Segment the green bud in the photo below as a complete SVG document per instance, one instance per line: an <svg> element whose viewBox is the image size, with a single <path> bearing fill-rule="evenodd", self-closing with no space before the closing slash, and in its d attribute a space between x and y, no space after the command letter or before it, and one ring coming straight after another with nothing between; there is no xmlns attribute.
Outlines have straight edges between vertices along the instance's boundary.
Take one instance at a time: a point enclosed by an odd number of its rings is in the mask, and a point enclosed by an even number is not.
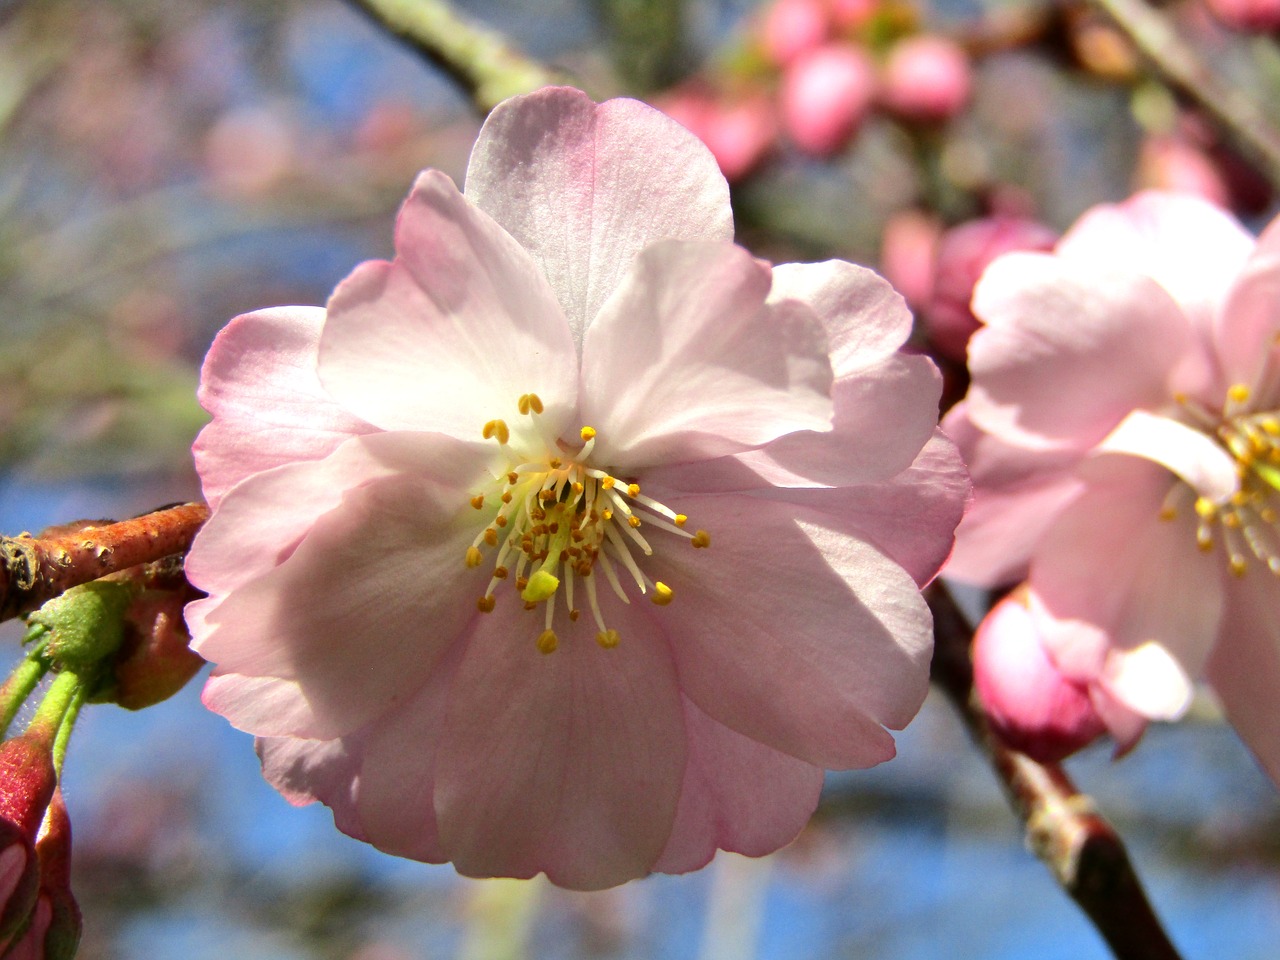
<svg viewBox="0 0 1280 960"><path fill-rule="evenodd" d="M45 627L48 632L46 655L53 660L70 667L90 666L116 653L124 637L123 620L124 614L136 591L132 583L100 580L74 587L46 603L28 618L29 623Z"/></svg>

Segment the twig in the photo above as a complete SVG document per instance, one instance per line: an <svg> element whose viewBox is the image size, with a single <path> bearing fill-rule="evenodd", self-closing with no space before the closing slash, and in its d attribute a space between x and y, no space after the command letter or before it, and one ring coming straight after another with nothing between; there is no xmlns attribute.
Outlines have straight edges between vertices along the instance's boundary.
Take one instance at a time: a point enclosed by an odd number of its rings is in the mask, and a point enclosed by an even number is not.
<svg viewBox="0 0 1280 960"><path fill-rule="evenodd" d="M1169 84L1193 101L1234 139L1239 147L1255 161L1273 184L1280 188L1280 132L1257 104L1242 90L1224 82L1202 62L1194 49L1180 37L1163 15L1149 7L1143 0L1090 0L1110 17Z"/></svg>
<svg viewBox="0 0 1280 960"><path fill-rule="evenodd" d="M67 589L134 566L187 551L194 536L210 513L204 504L182 504L120 522L88 522L52 529L39 536L0 537L0 622L35 609Z"/></svg>
<svg viewBox="0 0 1280 960"><path fill-rule="evenodd" d="M973 694L973 675L969 652L973 631L944 585L935 583L927 593L934 616L935 648L931 677L957 708L973 740L987 756L1011 802L1025 824L1028 844L1094 925L1119 960L1179 960L1179 955L1149 903L1118 834L1097 810L1091 797L1081 793L1058 765L1043 765L1001 743L991 730L983 710Z"/></svg>
<svg viewBox="0 0 1280 960"><path fill-rule="evenodd" d="M520 52L503 37L460 16L441 0L348 0L349 3L397 38L441 68L465 89L479 111L484 114L506 98L558 82L552 72Z"/></svg>

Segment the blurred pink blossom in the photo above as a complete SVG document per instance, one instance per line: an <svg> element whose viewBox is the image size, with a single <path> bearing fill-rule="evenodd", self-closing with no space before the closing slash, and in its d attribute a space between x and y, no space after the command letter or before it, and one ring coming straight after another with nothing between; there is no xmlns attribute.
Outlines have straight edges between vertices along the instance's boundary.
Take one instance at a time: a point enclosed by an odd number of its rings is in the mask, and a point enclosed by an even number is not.
<svg viewBox="0 0 1280 960"><path fill-rule="evenodd" d="M674 122L634 100L593 104L576 90L548 89L503 103L490 114L471 156L464 195L440 172L423 172L398 217L395 262L366 262L337 287L326 308L285 307L237 317L217 338L203 368L201 400L214 416L194 450L213 515L198 537L186 570L209 597L187 607L196 649L216 663L204 702L259 739L265 776L293 803L326 802L342 830L397 855L453 864L468 876L545 874L562 886L599 889L648 872L698 869L720 848L760 856L792 840L815 807L824 769L868 766L893 756L892 736L917 711L927 686L931 620L918 592L944 560L968 486L954 449L935 428L938 374L928 359L899 352L912 322L899 297L872 272L841 262L773 267L734 245L727 187L707 149Z"/></svg>
<svg viewBox="0 0 1280 960"><path fill-rule="evenodd" d="M703 90L686 89L673 91L656 104L662 111L699 137L712 152L725 178L731 183L738 182L755 169L774 143L777 135L777 123L772 104L763 93L735 98L721 98Z"/></svg>
<svg viewBox="0 0 1280 960"><path fill-rule="evenodd" d="M925 313L930 340L940 354L964 363L968 341L979 325L970 308L974 288L983 271L998 255L1017 250L1051 250L1057 240L1057 233L1037 221L1018 217L997 216L967 222L947 230L939 240L932 290Z"/></svg>
<svg viewBox="0 0 1280 960"><path fill-rule="evenodd" d="M1225 207L1229 205L1230 191L1223 176L1207 153L1179 136L1148 136L1141 146L1136 171L1136 179L1140 187L1197 195L1214 204Z"/></svg>
<svg viewBox="0 0 1280 960"><path fill-rule="evenodd" d="M968 56L958 44L940 36L918 35L901 40L891 49L881 76L880 99L886 107L904 118L919 121L936 121L947 120L959 113L968 104L972 83L971 69Z"/></svg>
<svg viewBox="0 0 1280 960"><path fill-rule="evenodd" d="M889 217L882 231L880 265L885 276L913 308L920 309L927 304L934 288L938 244L942 233L942 226L936 216L920 210L908 209L895 212Z"/></svg>
<svg viewBox="0 0 1280 960"><path fill-rule="evenodd" d="M804 152L817 157L827 157L841 150L853 136L867 114L875 92L875 73L868 57L861 49L849 44L836 42L807 52L788 67L782 78L779 104L783 126L794 143Z"/></svg>
<svg viewBox="0 0 1280 960"><path fill-rule="evenodd" d="M802 55L824 43L829 38L831 27L831 16L826 0L774 0L765 11L759 27L761 44L766 56L776 65L786 67Z"/></svg>
<svg viewBox="0 0 1280 960"><path fill-rule="evenodd" d="M1257 241L1226 213L1197 197L1146 192L1121 205L1093 208L1064 236L1053 254L1013 253L993 262L974 294L974 311L986 323L969 344L972 385L966 400L944 422L965 453L975 481L975 502L960 529L949 575L990 586L1029 577L1031 619L1056 668L1070 680L1091 686L1142 718L1175 719L1188 707L1196 677L1206 676L1237 730L1275 780L1280 776L1280 593L1280 358L1280 225L1274 225Z"/></svg>
<svg viewBox="0 0 1280 960"><path fill-rule="evenodd" d="M1235 30L1253 33L1269 33L1280 30L1280 0L1206 0L1209 10L1225 25Z"/></svg>

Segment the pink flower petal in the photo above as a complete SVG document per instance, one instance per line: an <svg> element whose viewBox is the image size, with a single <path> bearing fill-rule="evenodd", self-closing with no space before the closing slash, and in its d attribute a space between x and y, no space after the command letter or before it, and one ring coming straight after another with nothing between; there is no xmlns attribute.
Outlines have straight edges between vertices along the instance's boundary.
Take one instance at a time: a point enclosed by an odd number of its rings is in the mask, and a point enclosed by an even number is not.
<svg viewBox="0 0 1280 960"><path fill-rule="evenodd" d="M1201 431L1176 421L1135 409L1096 448L1099 453L1120 453L1143 457L1164 466L1184 480L1197 494L1217 503L1225 502L1240 486L1236 461L1217 441Z"/></svg>
<svg viewBox="0 0 1280 960"><path fill-rule="evenodd" d="M813 764L838 769L869 766L892 757L895 747L882 725L898 730L913 717L924 697L932 640L930 616L913 580L896 564L873 547L832 530L829 517L805 507L743 495L681 497L680 506L697 525L711 531L712 545L706 550L664 550L652 557L653 575L672 587L676 598L663 609L684 692L710 716L739 733Z"/></svg>
<svg viewBox="0 0 1280 960"><path fill-rule="evenodd" d="M267 676L249 676L215 669L202 690L202 702L209 709L229 719L238 728L247 731L287 731L319 729L320 724L310 702L296 681Z"/></svg>
<svg viewBox="0 0 1280 960"><path fill-rule="evenodd" d="M744 452L739 459L774 486L838 486L869 483L892 478L908 467L936 429L938 400L941 393L941 377L932 361L922 355L892 354L879 363L835 383L832 389L834 412L831 432L798 431L786 434L757 451Z"/></svg>
<svg viewBox="0 0 1280 960"><path fill-rule="evenodd" d="M205 498L214 508L228 489L247 476L293 461L321 459L344 441L373 428L328 397L316 374L316 354L326 311L312 307L280 307L243 315L232 320L216 337L203 365L199 401L215 418L197 437L193 450Z"/></svg>
<svg viewBox="0 0 1280 960"><path fill-rule="evenodd" d="M1109 456L1088 464L1089 488L1065 510L1043 538L1031 568L1034 613L1045 644L1064 673L1085 680L1101 679L1116 697L1136 711L1173 703L1190 694L1186 678L1198 675L1218 630L1222 604L1221 580L1226 563L1220 549L1207 553L1196 549L1196 517L1189 504L1170 521L1159 518L1173 480L1163 468L1137 457ZM1120 660L1108 665L1107 657L1118 651L1125 655L1149 643L1159 644L1180 666L1181 678L1166 670L1160 673L1161 692L1126 682L1134 675L1122 670Z"/></svg>
<svg viewBox="0 0 1280 960"><path fill-rule="evenodd" d="M796 429L829 430L832 413L831 374L824 332L811 310L795 300L765 307L770 281L769 267L734 245L663 242L647 248L587 332L583 345L583 420L598 430L597 458L622 471L652 464L705 459L757 446Z"/></svg>
<svg viewBox="0 0 1280 960"><path fill-rule="evenodd" d="M303 806L319 800L331 808L337 828L357 839L368 840L356 813L354 793L359 780L361 754L359 737L332 740L307 740L291 738L259 738L256 743L264 778L294 806Z"/></svg>
<svg viewBox="0 0 1280 960"><path fill-rule="evenodd" d="M362 761L356 791L358 816L369 841L386 852L427 862L443 862L449 858L440 843L434 800L436 760L444 733L450 689L467 642L459 640L435 666L426 684L411 700L373 725L361 751ZM519 642L518 634L505 642Z"/></svg>
<svg viewBox="0 0 1280 960"><path fill-rule="evenodd" d="M715 722L684 697L684 722L689 741L689 755L672 835L653 870L666 873L683 873L704 867L719 849L759 857L785 846L800 833L816 807L823 781L822 769L775 750Z"/></svg>
<svg viewBox="0 0 1280 960"><path fill-rule="evenodd" d="M973 499L956 532L956 544L943 573L949 578L986 587L1009 585L1024 579L1032 555L1041 536L1063 508L1081 492L1083 484L1073 473L1081 455L1073 452L1031 452L1004 442L999 437L979 431L968 417L968 404L964 401L952 409L943 421L943 431L954 440L974 480Z"/></svg>
<svg viewBox="0 0 1280 960"><path fill-rule="evenodd" d="M537 393L547 408L546 420L555 425L571 416L576 400L576 353L562 314L539 267L501 227L463 197L445 174L432 170L421 174L401 211L397 227L397 261L364 263L332 295L320 349L320 378L332 396L382 429L435 430L466 440L478 440L485 422L506 417L515 425L517 398L526 393Z"/></svg>
<svg viewBox="0 0 1280 960"><path fill-rule="evenodd" d="M953 541L947 532L954 530L967 506L970 489L968 474L956 448L940 431L936 431L908 468L883 481L847 485L841 488L780 490L764 494L772 499L798 504L823 512L832 528L874 546L909 573L920 588L930 583L952 550Z"/></svg>
<svg viewBox="0 0 1280 960"><path fill-rule="evenodd" d="M686 758L685 739L678 688L665 638L652 627L644 610L613 603L607 616L623 638L617 647L605 651L580 627L567 633L556 652L546 656L536 650L534 618L512 603L481 619L469 642L453 686L436 765L436 812L442 844L463 875L529 877L543 870L553 883L575 889L599 889L649 873L662 851L672 828Z"/></svg>
<svg viewBox="0 0 1280 960"><path fill-rule="evenodd" d="M1208 661L1209 679L1231 723L1271 778L1280 786L1280 710L1276 709L1280 694L1280 583L1266 571L1253 571L1228 585L1228 595L1222 631Z"/></svg>
<svg viewBox="0 0 1280 960"><path fill-rule="evenodd" d="M1266 390L1274 396L1277 373L1277 334L1280 330L1280 218L1263 232L1252 255L1245 264L1218 316L1216 344L1227 386L1239 383ZM1270 378L1270 383L1261 383L1264 373Z"/></svg>
<svg viewBox="0 0 1280 960"><path fill-rule="evenodd" d="M577 343L644 247L663 239L722 241L732 239L733 227L727 185L709 149L676 122L638 101L612 100L597 106L576 89L549 88L503 102L491 112L473 149L466 179L466 196L500 223L538 263L556 293Z"/></svg>
<svg viewBox="0 0 1280 960"><path fill-rule="evenodd" d="M478 614L475 602L487 583L487 571L465 572L464 557L475 531L458 521L461 510L470 510L465 492L426 475L411 474L376 482L349 493L340 507L321 517L296 550L274 571L236 590L207 618L213 629L200 644L203 655L217 663L220 672L293 680L312 707L314 721L302 729L274 723L255 712L252 717L219 707L232 723L264 736L289 735L328 739L347 734L391 709L421 687L438 659Z"/></svg>
<svg viewBox="0 0 1280 960"><path fill-rule="evenodd" d="M837 380L856 375L894 355L906 341L912 329L912 315L900 294L884 279L872 271L846 262L834 260L809 264L782 264L774 267L769 302L774 303L787 299L795 299L808 304L822 320L827 332L833 370Z"/></svg>
<svg viewBox="0 0 1280 960"><path fill-rule="evenodd" d="M1030 449L1085 450L1101 440L1135 407L1161 406L1169 400L1168 378L1190 340L1188 321L1168 295L1148 277L1081 267L1062 258L1036 253L1011 253L996 259L984 274L975 291L974 311L986 324L970 341L969 360L974 380L967 399L970 417L977 426Z"/></svg>
<svg viewBox="0 0 1280 960"><path fill-rule="evenodd" d="M1120 270L1151 276L1173 297L1198 331L1209 332L1220 307L1253 248L1255 240L1232 215L1194 195L1146 191L1121 204L1094 206L1064 235L1057 248L1058 255L1083 267L1106 271Z"/></svg>

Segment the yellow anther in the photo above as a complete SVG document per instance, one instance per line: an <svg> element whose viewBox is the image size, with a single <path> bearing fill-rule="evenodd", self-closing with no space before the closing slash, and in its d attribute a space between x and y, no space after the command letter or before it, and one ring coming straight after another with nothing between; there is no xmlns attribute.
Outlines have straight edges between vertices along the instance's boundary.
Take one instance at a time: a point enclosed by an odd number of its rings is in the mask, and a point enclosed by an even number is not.
<svg viewBox="0 0 1280 960"><path fill-rule="evenodd" d="M538 492L537 496L540 501L545 502L549 502L555 499L555 494L553 490L544 488Z"/></svg>
<svg viewBox="0 0 1280 960"><path fill-rule="evenodd" d="M580 431L580 437L584 443L594 438L598 434L594 427L587 426L583 426Z"/></svg>
<svg viewBox="0 0 1280 960"><path fill-rule="evenodd" d="M639 517L632 515L627 518L628 525L634 528L639 528L641 525L641 521Z"/></svg>
<svg viewBox="0 0 1280 960"><path fill-rule="evenodd" d="M571 485L571 490L576 495L582 494L585 488L582 482L574 481Z"/></svg>
<svg viewBox="0 0 1280 960"><path fill-rule="evenodd" d="M491 595L485 595L477 599L477 609L483 613L489 613L494 610L496 602L495 597Z"/></svg>
<svg viewBox="0 0 1280 960"><path fill-rule="evenodd" d="M613 511L610 509L605 509L601 515L602 519L606 521L610 521L613 516Z"/></svg>
<svg viewBox="0 0 1280 960"><path fill-rule="evenodd" d="M506 528L508 521L506 516L500 514L494 518L494 522L498 528Z"/></svg>
<svg viewBox="0 0 1280 960"><path fill-rule="evenodd" d="M655 582L655 588L651 598L652 602L657 605L664 606L670 604L674 597L672 589L661 581Z"/></svg>
<svg viewBox="0 0 1280 960"><path fill-rule="evenodd" d="M547 600L554 594L560 583L559 579L544 569L539 569L530 576L527 585L521 590L521 597L527 602L538 602Z"/></svg>
<svg viewBox="0 0 1280 960"><path fill-rule="evenodd" d="M1211 519L1216 515L1217 509L1216 505L1210 500L1204 497L1198 497L1195 503L1195 511L1202 519Z"/></svg>
<svg viewBox="0 0 1280 960"><path fill-rule="evenodd" d="M536 393L530 393L527 396L529 406L534 414L541 414L544 410L544 404Z"/></svg>
<svg viewBox="0 0 1280 960"><path fill-rule="evenodd" d="M611 649L616 647L620 641L620 636L617 630L613 629L597 632L596 641L603 649Z"/></svg>
<svg viewBox="0 0 1280 960"><path fill-rule="evenodd" d="M1280 421L1273 417L1268 417L1260 421L1261 428L1268 434L1274 436L1280 436Z"/></svg>
<svg viewBox="0 0 1280 960"><path fill-rule="evenodd" d="M505 505L511 503L513 498L511 493L508 491L504 491L500 498Z"/></svg>
<svg viewBox="0 0 1280 960"><path fill-rule="evenodd" d="M472 507L478 510L482 508L484 504L484 494L478 494L469 499Z"/></svg>
<svg viewBox="0 0 1280 960"><path fill-rule="evenodd" d="M465 560L467 568L474 568L479 566L483 561L483 556L480 550L475 546L471 546L466 550Z"/></svg>
<svg viewBox="0 0 1280 960"><path fill-rule="evenodd" d="M1197 536L1197 547L1202 552L1208 552L1212 550L1213 544L1212 538L1207 531L1198 531Z"/></svg>
<svg viewBox="0 0 1280 960"><path fill-rule="evenodd" d="M702 529L697 530L691 541L692 546L696 548L706 548L710 546L710 536L708 532Z"/></svg>
<svg viewBox="0 0 1280 960"><path fill-rule="evenodd" d="M562 465L562 461L558 458L552 457L549 461L549 467L553 470L560 469Z"/></svg>
<svg viewBox="0 0 1280 960"><path fill-rule="evenodd" d="M1250 395L1250 389L1246 384L1238 383L1231 386L1227 392L1227 397L1234 403L1241 404L1247 401Z"/></svg>
<svg viewBox="0 0 1280 960"><path fill-rule="evenodd" d="M605 476L600 481L600 485L603 490L607 490L612 489L616 482L616 478L609 476Z"/></svg>
<svg viewBox="0 0 1280 960"><path fill-rule="evenodd" d="M519 412L523 415L527 415L530 411L529 394L523 394L518 399L517 405Z"/></svg>
<svg viewBox="0 0 1280 960"><path fill-rule="evenodd" d="M640 492L640 486L636 483L632 483L627 486L627 493L632 497L638 496Z"/></svg>
<svg viewBox="0 0 1280 960"><path fill-rule="evenodd" d="M524 590L528 583L528 579L519 575L516 579L515 583L517 590L522 591Z"/></svg>
<svg viewBox="0 0 1280 960"><path fill-rule="evenodd" d="M519 478L519 474L515 471L507 472L506 478L509 484L514 485L518 482Z"/></svg>
<svg viewBox="0 0 1280 960"><path fill-rule="evenodd" d="M677 514L673 519L674 524L682 529L687 522L687 516L683 514Z"/></svg>
<svg viewBox="0 0 1280 960"><path fill-rule="evenodd" d="M558 648L558 640L556 635L553 630L548 629L543 631L539 636L536 641L539 652L545 655L553 653Z"/></svg>
<svg viewBox="0 0 1280 960"><path fill-rule="evenodd" d="M1228 562L1230 571L1235 577L1243 577L1248 569L1244 557L1237 554L1230 557Z"/></svg>
<svg viewBox="0 0 1280 960"><path fill-rule="evenodd" d="M509 570L504 566L499 565L494 568L493 573L493 577L497 579L506 579L509 574Z"/></svg>
<svg viewBox="0 0 1280 960"><path fill-rule="evenodd" d="M498 543L498 538L497 531L491 527L484 531L483 539L486 544L492 547L496 547Z"/></svg>
<svg viewBox="0 0 1280 960"><path fill-rule="evenodd" d="M509 429L505 421L499 419L489 421L485 424L482 431L482 435L484 439L496 438L500 444L506 445L510 438Z"/></svg>
<svg viewBox="0 0 1280 960"><path fill-rule="evenodd" d="M1160 510L1159 517L1161 521L1173 521L1176 517L1176 512L1174 508L1170 506L1165 506Z"/></svg>

